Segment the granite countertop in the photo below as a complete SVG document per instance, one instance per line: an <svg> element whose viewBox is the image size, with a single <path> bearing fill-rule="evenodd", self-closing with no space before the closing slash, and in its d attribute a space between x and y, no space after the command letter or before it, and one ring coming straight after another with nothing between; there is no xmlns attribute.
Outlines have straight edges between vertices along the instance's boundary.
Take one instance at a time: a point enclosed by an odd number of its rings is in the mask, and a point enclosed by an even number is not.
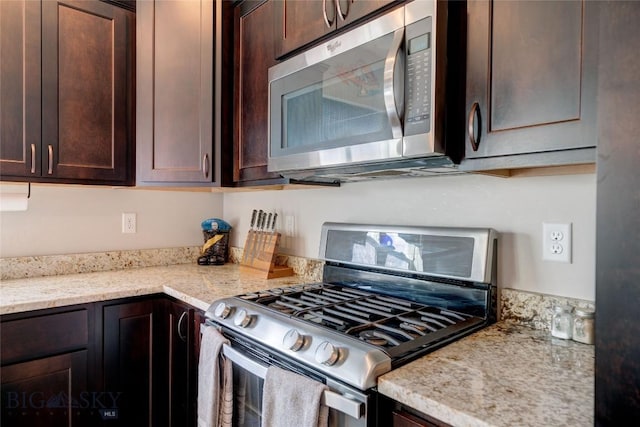
<svg viewBox="0 0 640 427"><path fill-rule="evenodd" d="M562 340L551 339L548 332L506 322L500 322L444 347L381 377L378 384L379 392L409 407L455 426L529 426L550 425L579 426L593 425L594 395L594 346ZM268 280L241 273L236 263L219 266L199 266L192 263L168 266L137 268L122 270L2 280L0 291L0 314L5 314L163 292L205 311L214 300L243 293L309 281L297 276Z"/></svg>
<svg viewBox="0 0 640 427"><path fill-rule="evenodd" d="M3 280L0 289L0 315L47 308L158 293L165 293L202 310L206 310L212 302L217 299L273 287L300 283L302 279L296 276L268 280L248 274L241 273L236 264L226 264L222 266L201 266L194 264L181 264L168 266L137 268L123 270Z"/></svg>
<svg viewBox="0 0 640 427"><path fill-rule="evenodd" d="M378 385L379 392L410 407L454 426L593 426L594 398L594 346L549 337L549 332L505 322L500 322L442 348L379 378Z"/></svg>

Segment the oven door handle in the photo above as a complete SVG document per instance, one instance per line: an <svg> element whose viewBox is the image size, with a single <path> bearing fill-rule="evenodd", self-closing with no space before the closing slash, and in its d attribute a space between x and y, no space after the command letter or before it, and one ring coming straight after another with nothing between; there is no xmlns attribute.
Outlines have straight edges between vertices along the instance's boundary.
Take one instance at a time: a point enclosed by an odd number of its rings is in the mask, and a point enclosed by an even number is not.
<svg viewBox="0 0 640 427"><path fill-rule="evenodd" d="M322 399L322 404L357 419L361 418L363 414L363 403L354 400L341 394L329 390L325 390ZM232 362L245 369L252 374L264 380L266 377L268 367L245 356L230 346L225 344L223 347L223 354Z"/></svg>

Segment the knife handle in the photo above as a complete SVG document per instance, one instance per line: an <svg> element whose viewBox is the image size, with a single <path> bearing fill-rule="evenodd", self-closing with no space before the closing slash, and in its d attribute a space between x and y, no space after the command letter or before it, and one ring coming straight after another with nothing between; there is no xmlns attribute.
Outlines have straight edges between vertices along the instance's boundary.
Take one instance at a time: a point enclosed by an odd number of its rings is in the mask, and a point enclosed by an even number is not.
<svg viewBox="0 0 640 427"><path fill-rule="evenodd" d="M267 216L266 225L265 227L268 231L271 227L272 221L272 215L273 215L270 211Z"/></svg>
<svg viewBox="0 0 640 427"><path fill-rule="evenodd" d="M252 212L251 220L251 224L250 227L253 228L256 222L257 212L257 211L255 208Z"/></svg>

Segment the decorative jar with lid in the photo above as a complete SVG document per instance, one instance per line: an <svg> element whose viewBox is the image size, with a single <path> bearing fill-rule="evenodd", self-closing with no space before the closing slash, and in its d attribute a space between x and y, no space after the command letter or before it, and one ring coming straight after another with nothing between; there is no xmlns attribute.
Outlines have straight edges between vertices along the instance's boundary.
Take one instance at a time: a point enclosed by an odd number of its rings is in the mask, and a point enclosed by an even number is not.
<svg viewBox="0 0 640 427"><path fill-rule="evenodd" d="M573 307L566 305L554 305L551 323L551 335L558 338L567 339L571 339L573 330Z"/></svg>
<svg viewBox="0 0 640 427"><path fill-rule="evenodd" d="M576 308L574 315L573 322L572 336L573 340L579 342L587 344L594 344L594 311L587 308Z"/></svg>

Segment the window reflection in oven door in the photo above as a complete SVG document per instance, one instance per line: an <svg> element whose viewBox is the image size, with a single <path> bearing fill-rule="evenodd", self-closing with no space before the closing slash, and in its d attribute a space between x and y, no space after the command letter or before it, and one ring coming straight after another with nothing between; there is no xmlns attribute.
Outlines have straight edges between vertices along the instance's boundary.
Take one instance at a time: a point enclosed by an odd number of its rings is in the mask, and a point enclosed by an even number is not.
<svg viewBox="0 0 640 427"><path fill-rule="evenodd" d="M233 364L233 382L234 404L233 427L260 427L262 414L262 400L264 381L268 368L262 361L258 361L231 346L224 344L223 353ZM323 402L329 409L329 427L367 427L367 399L365 394L336 384L324 393ZM287 369L286 365L280 367Z"/></svg>
<svg viewBox="0 0 640 427"><path fill-rule="evenodd" d="M262 393L264 380L238 365L234 364L233 369L234 410L233 427L261 427L261 417Z"/></svg>

